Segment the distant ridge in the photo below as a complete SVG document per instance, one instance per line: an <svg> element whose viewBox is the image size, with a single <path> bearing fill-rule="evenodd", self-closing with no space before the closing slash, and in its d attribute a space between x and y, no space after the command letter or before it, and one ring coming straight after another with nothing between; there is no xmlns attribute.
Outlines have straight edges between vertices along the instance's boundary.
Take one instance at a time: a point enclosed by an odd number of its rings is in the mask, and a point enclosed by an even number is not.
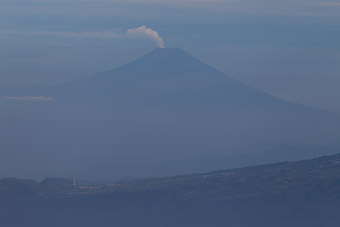
<svg viewBox="0 0 340 227"><path fill-rule="evenodd" d="M173 226L184 227L191 226L204 227L208 226L225 227L226 223L232 226L243 227L255 226L260 227L284 227L288 226L297 227L303 226L316 227L326 226L335 227L340 226L340 186L339 182L340 168L340 154L312 159L293 162L286 162L257 166L178 176L102 184L72 186L72 180L48 179L40 183L32 181L12 179L0 180L0 225L13 227L32 226L63 226L68 227L79 226L90 227L94 226L103 227L111 226L128 227L138 226L142 227Z"/></svg>

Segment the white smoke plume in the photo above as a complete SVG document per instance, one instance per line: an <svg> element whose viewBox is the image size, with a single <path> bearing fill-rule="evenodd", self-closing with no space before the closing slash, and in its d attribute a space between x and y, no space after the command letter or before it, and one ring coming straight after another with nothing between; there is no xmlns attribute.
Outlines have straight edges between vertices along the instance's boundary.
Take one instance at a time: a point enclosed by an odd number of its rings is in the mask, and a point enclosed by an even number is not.
<svg viewBox="0 0 340 227"><path fill-rule="evenodd" d="M132 36L144 36L153 39L157 44L160 48L164 48L164 41L162 37L155 31L151 29L144 25L141 26L133 29L128 29L127 34L127 35Z"/></svg>

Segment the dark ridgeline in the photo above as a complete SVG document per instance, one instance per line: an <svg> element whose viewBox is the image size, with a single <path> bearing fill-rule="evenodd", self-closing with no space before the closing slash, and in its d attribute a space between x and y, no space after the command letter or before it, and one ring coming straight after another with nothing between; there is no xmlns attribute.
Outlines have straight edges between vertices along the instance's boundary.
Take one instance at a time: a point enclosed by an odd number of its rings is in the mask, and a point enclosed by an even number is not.
<svg viewBox="0 0 340 227"><path fill-rule="evenodd" d="M108 226L125 227L137 226L142 227L176 226L181 227L218 226L244 227L248 226L261 227L299 227L303 226L316 227L322 226L335 227L340 225L340 154L307 160L294 162L286 162L261 166L218 171L202 174L196 174L117 183L113 184L83 185L73 186L72 180L54 179L50 178L39 183L32 181L13 179L6 179L0 180L0 226L22 227L20 226L35 227L79 226L88 227L93 226L104 227Z"/></svg>
<svg viewBox="0 0 340 227"><path fill-rule="evenodd" d="M179 48L161 48L154 51L132 62L111 70L69 83L48 87L0 88L0 97L17 96L45 96L55 98L55 102L33 102L1 99L0 104L3 111L0 112L0 142L3 146L1 152L6 152L6 156L0 160L0 171L28 178L38 178L42 168L46 175L72 174L76 170L85 178L101 178L111 180L129 176L134 177L160 176L211 170L216 169L216 162L209 161L247 153L242 159L248 164L257 164L262 162L252 162L253 157L247 154L260 152L291 143L312 147L337 141L340 121L337 117L299 104L293 103L274 97L240 82L198 60ZM178 171L177 165L162 165L167 161L196 161L182 172ZM282 158L269 160L287 160L284 154ZM293 155L289 153L289 160L294 159ZM17 163L15 169L10 163ZM303 157L297 153L296 158ZM282 150L282 154L289 151Z"/></svg>

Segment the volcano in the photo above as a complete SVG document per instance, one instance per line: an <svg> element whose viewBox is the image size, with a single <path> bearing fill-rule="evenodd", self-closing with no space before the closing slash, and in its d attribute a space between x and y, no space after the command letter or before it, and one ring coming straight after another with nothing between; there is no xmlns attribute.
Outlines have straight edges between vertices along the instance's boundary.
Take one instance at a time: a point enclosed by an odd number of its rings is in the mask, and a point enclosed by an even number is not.
<svg viewBox="0 0 340 227"><path fill-rule="evenodd" d="M289 102L272 96L242 83L215 69L193 57L183 50L179 48L158 48L136 60L112 70L99 73L87 78L70 83L52 87L39 94L45 96L49 96L64 101L91 101L104 103L118 107L158 108L201 109L209 110L212 109L228 110L243 109L275 109L285 110L292 109L301 111L308 108L301 105Z"/></svg>
<svg viewBox="0 0 340 227"><path fill-rule="evenodd" d="M245 162L252 164L252 157L246 154L260 152L291 143L303 146L319 146L337 141L339 129L339 119L327 113L299 104L280 99L240 82L193 57L180 48L159 48L134 61L117 68L71 82L49 87L27 87L0 89L0 97L40 97L36 98L21 98L1 99L0 124L0 138L1 150L0 171L4 173L12 171L19 177L37 178L34 174L44 169L45 176L56 175L61 172L73 175L74 171L83 170L88 173L84 177L92 176L97 177L107 175L111 180L127 176L147 176L168 175L214 170L216 166L213 162L205 163L206 160L215 160L244 154ZM26 169L15 169L6 163L16 163ZM179 163L193 163L192 165L184 164L180 173L177 167ZM294 156L290 150L290 158Z"/></svg>
<svg viewBox="0 0 340 227"><path fill-rule="evenodd" d="M99 103L118 108L153 108L191 110L217 110L215 109L233 111L242 109L247 111L251 110L271 110L286 111L290 110L297 111L311 111L311 108L298 104L286 101L270 95L256 89L238 81L193 57L182 49L178 48L158 48L144 56L130 63L121 66L115 69L98 73L92 76L78 80L73 82L45 88L29 87L21 88L14 90L9 94L3 94L7 90L3 89L2 96L32 96L51 97L60 101L66 102L70 101L77 102Z"/></svg>

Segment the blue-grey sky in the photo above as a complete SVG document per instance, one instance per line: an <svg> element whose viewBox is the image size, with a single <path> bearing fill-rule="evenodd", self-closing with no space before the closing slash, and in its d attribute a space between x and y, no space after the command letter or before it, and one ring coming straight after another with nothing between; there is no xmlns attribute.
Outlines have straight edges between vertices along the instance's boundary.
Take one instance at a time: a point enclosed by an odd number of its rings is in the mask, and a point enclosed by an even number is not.
<svg viewBox="0 0 340 227"><path fill-rule="evenodd" d="M153 40L137 35L128 35L127 30L144 25L158 32L164 40L166 47L181 47L196 57L241 81L282 98L333 111L340 112L340 74L340 1L304 0L258 0L189 0L185 1L173 0L124 0L1 0L0 8L0 85L19 85L28 84L47 85L65 82L115 67L132 60L150 51L158 45Z"/></svg>

